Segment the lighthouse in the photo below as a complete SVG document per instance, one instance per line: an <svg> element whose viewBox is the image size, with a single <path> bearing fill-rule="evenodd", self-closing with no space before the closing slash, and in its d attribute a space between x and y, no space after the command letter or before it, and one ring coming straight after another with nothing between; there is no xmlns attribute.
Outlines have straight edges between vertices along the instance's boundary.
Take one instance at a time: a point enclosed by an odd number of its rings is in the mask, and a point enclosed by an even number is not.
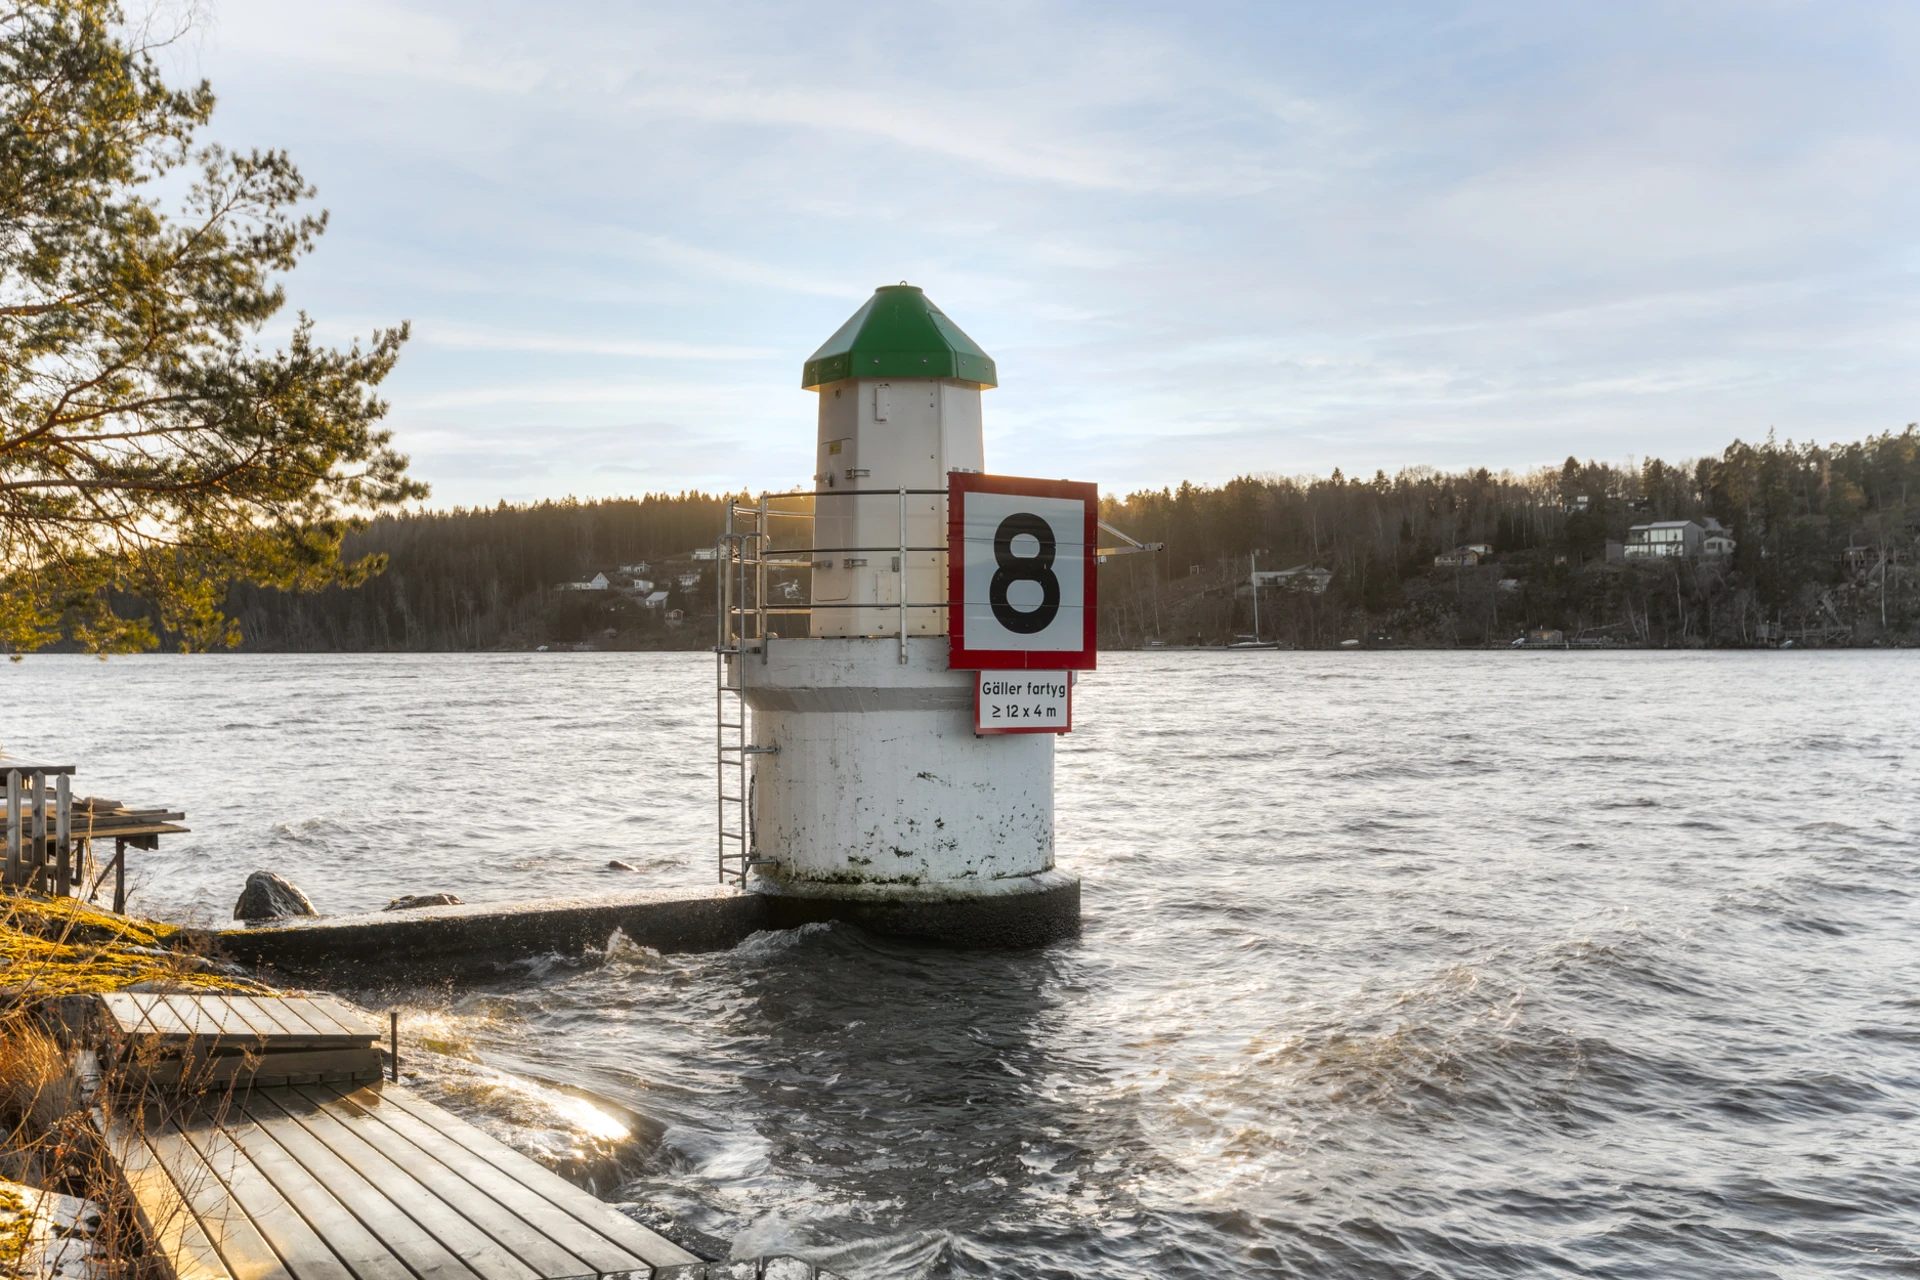
<svg viewBox="0 0 1920 1280"><path fill-rule="evenodd" d="M1092 486L1060 496L1044 483L988 475L982 433L982 394L998 385L994 360L916 286L884 285L803 363L802 388L817 398L812 493L773 495L736 505L720 550L720 874L769 899L782 923L844 918L880 933L975 947L1035 946L1079 931L1080 881L1056 869L1054 754L1056 733L1069 726L1072 679L1092 661ZM1012 637L1013 649L982 649L994 637Z"/></svg>

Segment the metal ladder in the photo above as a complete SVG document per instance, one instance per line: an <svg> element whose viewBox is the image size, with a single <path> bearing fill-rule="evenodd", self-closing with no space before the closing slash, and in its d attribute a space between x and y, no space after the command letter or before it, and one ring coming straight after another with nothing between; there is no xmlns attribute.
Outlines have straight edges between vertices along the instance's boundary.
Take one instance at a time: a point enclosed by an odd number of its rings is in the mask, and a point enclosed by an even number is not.
<svg viewBox="0 0 1920 1280"><path fill-rule="evenodd" d="M756 533L736 533L730 511L727 531L716 543L718 610L718 636L716 646L716 743L717 865L719 883L744 887L753 859L749 786L747 709L739 666L728 667L748 649L741 634L734 628L735 600L744 598L747 557L742 543L757 539ZM737 576L740 596L734 594Z"/></svg>
<svg viewBox="0 0 1920 1280"><path fill-rule="evenodd" d="M734 666L729 679L729 663L751 653L763 654L767 639L764 544L767 538L767 500L763 495L757 508L729 503L727 530L716 544L718 636L716 646L716 744L717 866L719 883L744 888L753 867L775 861L758 856L752 814L752 778L749 756L778 753L778 746L754 746L749 741L749 722L741 666ZM755 636L747 637L750 618Z"/></svg>

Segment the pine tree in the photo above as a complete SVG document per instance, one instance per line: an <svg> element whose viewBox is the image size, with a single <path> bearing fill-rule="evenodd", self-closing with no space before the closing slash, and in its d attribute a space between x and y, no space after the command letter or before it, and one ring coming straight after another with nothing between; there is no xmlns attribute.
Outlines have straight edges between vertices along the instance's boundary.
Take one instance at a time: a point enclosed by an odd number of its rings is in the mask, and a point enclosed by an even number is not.
<svg viewBox="0 0 1920 1280"><path fill-rule="evenodd" d="M407 327L374 332L366 349L320 347L302 314L284 350L262 350L255 339L285 302L277 275L291 269L325 229L325 213L304 211L314 193L283 152L234 153L194 142L215 106L207 84L179 90L166 85L148 48L130 42L111 0L16 0L0 9L0 644L19 654L66 634L96 652L150 648L158 640L148 619L115 616L113 593L140 595L182 648L236 643L239 631L219 606L231 581L303 589L362 580L380 560L342 561L341 539L369 514L426 494L377 425L387 406L372 393L396 362ZM174 208L154 197L162 178L189 166L198 176Z"/></svg>

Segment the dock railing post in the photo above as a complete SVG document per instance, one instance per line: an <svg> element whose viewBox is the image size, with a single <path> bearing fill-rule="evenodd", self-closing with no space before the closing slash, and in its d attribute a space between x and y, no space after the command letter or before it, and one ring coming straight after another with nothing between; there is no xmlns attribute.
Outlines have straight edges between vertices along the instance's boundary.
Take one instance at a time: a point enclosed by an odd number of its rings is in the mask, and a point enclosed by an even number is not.
<svg viewBox="0 0 1920 1280"><path fill-rule="evenodd" d="M397 1031L398 1011L390 1008L389 1012L390 1028L390 1059L391 1078L396 1084L399 1080L400 1062L398 1048L398 1035Z"/></svg>
<svg viewBox="0 0 1920 1280"><path fill-rule="evenodd" d="M47 846L47 822L46 805L47 797L46 774L36 771L32 776L32 798L31 850L28 860L28 886L36 892L45 893L48 887Z"/></svg>
<svg viewBox="0 0 1920 1280"><path fill-rule="evenodd" d="M113 910L117 914L124 914L126 900L125 877L125 861L126 841L125 837L116 837L115 842L116 849L114 865L115 877L114 902Z"/></svg>
<svg viewBox="0 0 1920 1280"><path fill-rule="evenodd" d="M21 878L22 827L21 796L21 775L18 769L9 769L7 776L6 840L6 863L4 883L9 886L17 885Z"/></svg>
<svg viewBox="0 0 1920 1280"><path fill-rule="evenodd" d="M69 896L74 891L74 870L71 853L70 777L62 773L56 780L56 806L55 810L56 840L56 891L61 896Z"/></svg>

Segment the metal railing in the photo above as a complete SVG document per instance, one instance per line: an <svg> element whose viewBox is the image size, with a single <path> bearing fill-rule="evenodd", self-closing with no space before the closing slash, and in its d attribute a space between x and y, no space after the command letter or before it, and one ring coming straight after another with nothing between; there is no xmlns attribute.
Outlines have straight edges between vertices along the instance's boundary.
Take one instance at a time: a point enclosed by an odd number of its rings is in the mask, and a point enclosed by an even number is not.
<svg viewBox="0 0 1920 1280"><path fill-rule="evenodd" d="M846 609L896 612L896 627L868 634L898 636L898 662L907 663L912 610L948 608L946 600L914 601L908 600L909 556L937 555L937 581L944 583L947 545L917 546L908 543L909 497L947 496L948 489L898 488L894 489L830 489L804 493L762 494L755 504L730 503L726 531L716 543L717 612L716 663L717 862L720 882L743 885L754 867L772 863L758 854L752 815L753 775L748 763L750 756L778 754L778 745L751 746L742 672L728 663L754 653L765 664L771 642L780 638L779 619L806 619L808 632L816 611ZM769 599L769 571L811 571L821 567L816 557L874 555L895 554L894 570L900 576L897 602L813 602L810 580L789 579L805 604ZM817 511L784 509L774 504L892 497L899 503L898 543L881 546L782 546L775 527L811 543Z"/></svg>

